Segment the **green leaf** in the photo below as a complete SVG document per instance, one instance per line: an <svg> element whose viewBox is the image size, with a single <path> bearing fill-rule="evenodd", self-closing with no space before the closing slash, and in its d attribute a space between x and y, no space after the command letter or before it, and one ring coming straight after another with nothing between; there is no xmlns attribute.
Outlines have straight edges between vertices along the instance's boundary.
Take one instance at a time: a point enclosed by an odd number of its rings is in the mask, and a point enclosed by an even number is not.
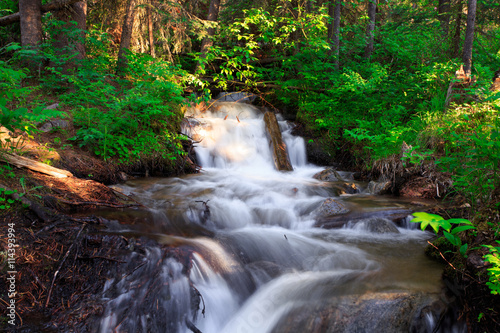
<svg viewBox="0 0 500 333"><path fill-rule="evenodd" d="M450 219L446 220L450 223L455 224L465 224L472 225L472 222L466 219L456 218L452 218L454 219Z"/></svg>
<svg viewBox="0 0 500 333"><path fill-rule="evenodd" d="M464 244L460 247L459 251L462 255L462 256L466 257L466 253L468 246L468 244L466 243Z"/></svg>
<svg viewBox="0 0 500 333"><path fill-rule="evenodd" d="M449 242L455 246L460 247L462 243L461 242L460 238L448 232L444 231L444 233L443 233L445 237Z"/></svg>
<svg viewBox="0 0 500 333"><path fill-rule="evenodd" d="M477 229L474 226L470 225L466 225L464 226L460 226L456 227L451 230L451 234L455 235L460 232L467 230L473 229Z"/></svg>

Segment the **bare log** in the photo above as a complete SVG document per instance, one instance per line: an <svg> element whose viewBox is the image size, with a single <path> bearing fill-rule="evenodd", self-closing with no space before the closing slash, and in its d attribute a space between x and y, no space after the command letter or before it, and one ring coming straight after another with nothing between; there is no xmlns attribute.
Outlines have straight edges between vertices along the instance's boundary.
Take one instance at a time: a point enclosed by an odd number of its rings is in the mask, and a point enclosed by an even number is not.
<svg viewBox="0 0 500 333"><path fill-rule="evenodd" d="M13 154L3 153L0 156L0 158L9 163L19 168L25 167L26 168L58 178L73 177L72 173L68 171L56 168L33 160Z"/></svg>
<svg viewBox="0 0 500 333"><path fill-rule="evenodd" d="M264 114L264 119L266 126L267 131L271 139L271 144L273 153L273 157L275 165L277 170L282 171L294 171L290 161L286 145L282 138L281 132L279 126L276 116L273 112L268 112Z"/></svg>
<svg viewBox="0 0 500 333"><path fill-rule="evenodd" d="M45 5L41 5L41 12L44 13L54 10L57 10L69 5L73 4L82 0L57 0ZM18 11L17 13L11 14L0 18L0 26L6 26L15 22L21 21L20 20L20 15Z"/></svg>

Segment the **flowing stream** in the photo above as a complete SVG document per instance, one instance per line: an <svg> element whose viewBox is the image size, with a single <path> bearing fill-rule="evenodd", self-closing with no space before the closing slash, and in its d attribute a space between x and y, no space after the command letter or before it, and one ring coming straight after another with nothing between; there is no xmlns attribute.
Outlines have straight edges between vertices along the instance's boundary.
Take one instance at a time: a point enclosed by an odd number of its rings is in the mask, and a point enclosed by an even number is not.
<svg viewBox="0 0 500 333"><path fill-rule="evenodd" d="M147 209L110 213L108 232L130 234L142 244L139 248L131 244L127 267L113 279L107 282L103 294L105 305L103 317L96 325L96 330L102 332L202 332L206 333L269 332L432 332L446 306L441 296L441 277L442 266L426 258L424 248L432 235L403 224L397 226L382 213L410 208L411 204L391 198L373 196L363 191L365 184L354 182L349 172L341 173L343 181L329 182L316 180L312 176L324 169L307 163L304 139L291 135L292 127L284 121L279 122L294 170L290 172L276 172L261 110L248 105L232 103L220 103L210 111L191 110L183 131L198 142L195 152L202 169L201 173L177 178L148 178L132 180L119 186L120 190L141 202ZM319 219L319 210L326 198L332 198L351 212L341 215L343 227L328 229ZM355 184L358 193L348 194L338 189L346 183ZM461 331L449 325L439 331ZM373 228L380 223L385 229Z"/></svg>

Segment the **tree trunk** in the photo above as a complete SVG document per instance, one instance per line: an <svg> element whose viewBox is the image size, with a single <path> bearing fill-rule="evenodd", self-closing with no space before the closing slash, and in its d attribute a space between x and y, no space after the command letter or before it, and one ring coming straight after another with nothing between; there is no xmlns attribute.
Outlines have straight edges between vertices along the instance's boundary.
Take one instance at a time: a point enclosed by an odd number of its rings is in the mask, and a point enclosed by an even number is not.
<svg viewBox="0 0 500 333"><path fill-rule="evenodd" d="M20 25L21 29L21 45L26 48L32 49L37 51L42 39L41 10L41 0L19 0ZM34 56L24 57L23 62L33 71L37 71L41 64L41 60L38 56L38 52L36 52Z"/></svg>
<svg viewBox="0 0 500 333"><path fill-rule="evenodd" d="M438 9L438 17L440 22L442 34L445 39L448 35L449 31L450 11L450 0L439 0Z"/></svg>
<svg viewBox="0 0 500 333"><path fill-rule="evenodd" d="M218 18L220 6L220 0L211 0L210 3L209 8L209 12L207 17L207 21L216 22ZM201 49L202 56L204 56L207 51L209 47L213 45L213 42L211 38L215 35L215 31L216 31L214 27L209 27L207 33L208 36L204 38L202 42Z"/></svg>
<svg viewBox="0 0 500 333"><path fill-rule="evenodd" d="M334 32L333 34L334 29L335 19L334 20L335 5L337 1L330 1L328 4L328 17L330 18L329 22L327 26L327 39L331 41L333 38Z"/></svg>
<svg viewBox="0 0 500 333"><path fill-rule="evenodd" d="M153 24L151 12L151 6L153 6L152 0L151 1L150 6L147 7L147 11L148 29L149 37L150 55L154 58L155 56L155 48L154 43L153 28Z"/></svg>
<svg viewBox="0 0 500 333"><path fill-rule="evenodd" d="M472 60L472 53L474 34L474 30L476 15L477 0L469 0L468 3L467 25L466 30L463 51L463 57L464 71L466 75L470 76L471 72Z"/></svg>
<svg viewBox="0 0 500 333"><path fill-rule="evenodd" d="M63 0L59 1L55 1L41 6L41 14L51 11L60 9L77 2L82 1L80 0ZM18 12L13 14L1 17L0 18L0 26L6 26L15 22L21 21L20 20L20 12Z"/></svg>
<svg viewBox="0 0 500 333"><path fill-rule="evenodd" d="M127 66L126 52L129 50L131 42L132 37L134 20L135 16L135 4L136 0L129 0L128 3L124 20L122 27L122 31L119 50L118 57L116 73L121 73Z"/></svg>
<svg viewBox="0 0 500 333"><path fill-rule="evenodd" d="M341 14L342 0L336 0L335 7L333 13L333 23L331 41L333 48L334 65L337 70L339 69L340 46L340 24Z"/></svg>
<svg viewBox="0 0 500 333"><path fill-rule="evenodd" d="M373 52L374 46L374 35L376 16L376 12L377 0L369 0L368 7L368 12L369 22L366 31L366 45L364 57L368 60L370 58Z"/></svg>
<svg viewBox="0 0 500 333"><path fill-rule="evenodd" d="M277 121L276 116L273 112L265 112L264 119L266 126L267 131L271 139L271 146L273 154L273 157L276 169L280 171L294 171L290 161L286 145L282 138L281 132Z"/></svg>
<svg viewBox="0 0 500 333"><path fill-rule="evenodd" d="M455 58L459 56L459 49L461 37L461 24L462 16L463 4L463 0L458 0L456 12L455 29L455 31L452 42L452 52L451 57Z"/></svg>
<svg viewBox="0 0 500 333"><path fill-rule="evenodd" d="M67 23L61 29L67 30L73 28L82 31L74 38L68 37L67 33L63 32L62 31L55 36L54 48L60 59L73 57L62 65L65 72L77 65L74 60L81 60L85 58L85 35L86 25L87 3L86 1L80 1L54 12L54 17L59 20ZM72 21L76 22L76 26L71 23Z"/></svg>
<svg viewBox="0 0 500 333"><path fill-rule="evenodd" d="M307 0L306 3L306 4L305 8L307 13L312 13L313 9L313 1L311 0Z"/></svg>

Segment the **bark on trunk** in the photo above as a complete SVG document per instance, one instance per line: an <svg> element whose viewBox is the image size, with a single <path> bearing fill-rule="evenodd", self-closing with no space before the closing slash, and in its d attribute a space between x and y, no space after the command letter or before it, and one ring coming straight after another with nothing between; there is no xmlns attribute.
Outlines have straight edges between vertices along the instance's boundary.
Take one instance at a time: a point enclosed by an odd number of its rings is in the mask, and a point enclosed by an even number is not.
<svg viewBox="0 0 500 333"><path fill-rule="evenodd" d="M306 0L306 12L308 13L312 13L313 9L313 2L312 0L308 0L307 2Z"/></svg>
<svg viewBox="0 0 500 333"><path fill-rule="evenodd" d="M450 0L439 0L438 11L438 17L440 22L442 34L445 39L448 35L449 31L450 11Z"/></svg>
<svg viewBox="0 0 500 333"><path fill-rule="evenodd" d="M21 45L26 48L32 49L36 52L34 56L27 56L23 58L23 62L31 71L35 72L40 68L41 60L37 55L37 51L42 39L41 12L41 0L20 0L19 3L20 23L21 31Z"/></svg>
<svg viewBox="0 0 500 333"><path fill-rule="evenodd" d="M51 11L60 9L77 2L81 1L82 0L64 0L60 1L57 1L41 6L41 14ZM13 14L5 16L0 18L0 26L4 26L20 21L20 12L18 12Z"/></svg>
<svg viewBox="0 0 500 333"><path fill-rule="evenodd" d="M153 28L153 24L151 12L151 6L153 6L153 4L151 0L150 6L147 7L147 12L148 28L149 38L150 54L154 59L155 55L155 48L154 43Z"/></svg>
<svg viewBox="0 0 500 333"><path fill-rule="evenodd" d="M207 21L209 21L216 22L218 18L220 6L220 0L212 0L210 1L209 12L207 17ZM204 38L202 42L201 49L202 56L204 56L209 47L213 44L211 37L215 36L215 29L214 27L210 27L207 31L208 36Z"/></svg>
<svg viewBox="0 0 500 333"><path fill-rule="evenodd" d="M280 171L294 171L290 161L286 145L282 138L281 132L277 121L276 116L273 112L268 112L264 114L264 119L267 131L271 139L271 146L273 153L273 157L276 169Z"/></svg>
<svg viewBox="0 0 500 333"><path fill-rule="evenodd" d="M376 16L376 12L377 0L369 0L368 7L368 13L369 21L366 32L366 39L367 43L366 45L364 57L368 59L370 58L373 52L374 46L374 35Z"/></svg>
<svg viewBox="0 0 500 333"><path fill-rule="evenodd" d="M123 71L127 66L126 52L127 52L130 46L132 37L134 20L135 16L135 4L136 0L129 0L123 24L120 44L118 56L117 67L116 71L119 73Z"/></svg>
<svg viewBox="0 0 500 333"><path fill-rule="evenodd" d="M331 41L333 48L334 65L337 70L339 69L340 46L340 24L341 12L342 0L336 0L335 9L334 7L333 16L334 20L333 21L333 25Z"/></svg>
<svg viewBox="0 0 500 333"><path fill-rule="evenodd" d="M67 34L63 32L57 34L55 37L54 47L56 52L61 58L72 57L72 59L62 65L65 72L77 65L74 60L81 60L85 58L85 46L84 42L86 26L87 2L86 1L80 1L54 12L54 17L59 20L67 22L64 26L63 29L75 28L81 30L81 33L74 39L69 38ZM71 22L76 21L76 27Z"/></svg>
<svg viewBox="0 0 500 333"><path fill-rule="evenodd" d="M466 75L470 76L471 72L472 60L472 53L474 34L474 30L476 15L477 0L469 0L468 5L467 24L464 43L463 52L463 57L464 71Z"/></svg>
<svg viewBox="0 0 500 333"><path fill-rule="evenodd" d="M459 56L459 48L461 37L460 39L461 33L461 24L462 16L463 4L463 0L459 0L457 4L456 16L455 25L455 32L453 38L452 52L451 56L454 58Z"/></svg>

